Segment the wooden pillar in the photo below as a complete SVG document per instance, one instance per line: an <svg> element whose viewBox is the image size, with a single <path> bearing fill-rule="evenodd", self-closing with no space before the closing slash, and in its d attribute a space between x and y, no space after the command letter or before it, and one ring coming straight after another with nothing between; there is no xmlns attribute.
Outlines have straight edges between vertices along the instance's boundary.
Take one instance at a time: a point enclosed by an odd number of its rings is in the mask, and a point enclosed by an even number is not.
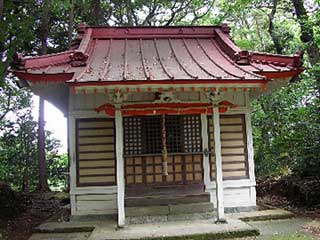
<svg viewBox="0 0 320 240"><path fill-rule="evenodd" d="M209 185L210 181L210 171L209 152L209 144L208 131L208 127L207 114L201 114L201 122L202 140L202 148L204 153L203 156L203 165L204 179L204 183L206 187Z"/></svg>
<svg viewBox="0 0 320 240"><path fill-rule="evenodd" d="M118 108L116 108L115 115L116 143L117 175L117 198L118 220L118 226L122 228L125 224L125 213L124 202L125 190L124 169L123 147L123 122L121 110Z"/></svg>
<svg viewBox="0 0 320 240"><path fill-rule="evenodd" d="M74 116L70 114L68 116L68 134L69 142L68 140L69 146L69 168L70 194L71 212L71 216L76 215L76 197L74 192L76 188L76 180L77 176L76 165L76 120Z"/></svg>
<svg viewBox="0 0 320 240"><path fill-rule="evenodd" d="M224 197L223 182L222 161L221 148L220 127L220 122L219 109L217 105L213 105L213 120L214 132L215 154L215 174L216 186L217 216L217 222L226 222L224 211Z"/></svg>

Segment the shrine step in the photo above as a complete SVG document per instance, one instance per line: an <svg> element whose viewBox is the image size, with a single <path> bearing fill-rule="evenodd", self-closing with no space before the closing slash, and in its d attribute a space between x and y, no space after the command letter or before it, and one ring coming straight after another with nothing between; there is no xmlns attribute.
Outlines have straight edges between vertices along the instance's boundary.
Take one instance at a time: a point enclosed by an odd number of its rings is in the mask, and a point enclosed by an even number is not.
<svg viewBox="0 0 320 240"><path fill-rule="evenodd" d="M202 203L206 203L210 202L210 194L205 192L194 192L182 193L173 192L169 193L165 193L167 194L162 193L156 194L146 194L138 196L127 196L125 199L125 204L127 207L150 206L159 206L174 205L181 204Z"/></svg>
<svg viewBox="0 0 320 240"><path fill-rule="evenodd" d="M205 219L209 219L214 217L214 213L213 204L209 202L202 203L177 204L161 205L156 206L134 207L126 207L125 211L126 213L126 222L131 224L144 223L160 222L173 221L188 220Z"/></svg>

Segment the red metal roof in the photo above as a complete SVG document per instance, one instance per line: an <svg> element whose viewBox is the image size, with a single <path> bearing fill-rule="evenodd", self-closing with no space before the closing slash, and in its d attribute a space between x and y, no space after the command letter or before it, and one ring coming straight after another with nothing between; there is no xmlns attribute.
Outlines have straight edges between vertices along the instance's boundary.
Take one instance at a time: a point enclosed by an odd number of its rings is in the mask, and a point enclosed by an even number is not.
<svg viewBox="0 0 320 240"><path fill-rule="evenodd" d="M262 80L270 78L292 77L302 71L300 55L288 56L242 51L231 41L229 34L229 29L226 25L198 27L89 27L85 25L80 25L77 38L73 43L71 49L64 52L36 57L23 57L17 54L14 64L14 73L20 78L32 81L65 81L71 83L111 83L141 81L147 82L180 80L187 81L216 81L220 80L241 81Z"/></svg>

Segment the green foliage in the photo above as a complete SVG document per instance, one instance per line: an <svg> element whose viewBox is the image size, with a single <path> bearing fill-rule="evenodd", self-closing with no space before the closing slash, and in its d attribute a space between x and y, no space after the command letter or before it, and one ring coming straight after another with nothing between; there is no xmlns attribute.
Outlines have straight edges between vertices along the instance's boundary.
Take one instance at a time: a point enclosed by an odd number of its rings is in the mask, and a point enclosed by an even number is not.
<svg viewBox="0 0 320 240"><path fill-rule="evenodd" d="M13 189L21 191L32 191L36 190L38 179L38 166L37 135L37 122L34 121L31 116L30 108L22 110L16 114L14 121L7 121L1 133L0 138L0 182L5 182L10 184ZM59 155L57 151L60 145L59 140L53 139L50 132L46 132L46 149L48 165L49 184L54 187L61 187L65 185L65 178L61 173L66 171L67 165L67 160L66 155ZM28 180L25 179L27 176Z"/></svg>
<svg viewBox="0 0 320 240"><path fill-rule="evenodd" d="M70 1L54 0L50 1L48 53L59 52L68 48L68 34L76 35L74 30L79 23L125 26L138 25L150 26L167 25L195 25L228 23L232 29L232 38L243 49L277 53L292 54L299 50L305 50L305 60L306 72L287 87L261 97L252 103L253 111L254 143L256 167L258 176L294 173L301 175L319 175L320 144L319 113L320 66L311 55L310 47L319 51L320 41L320 10L314 5L308 16L298 20L291 0L278 1L272 0L201 0L173 1L165 0L145 1L141 0L131 1L94 1L74 0ZM34 190L38 173L37 164L37 124L31 117L31 93L25 89L21 90L16 86L15 81L7 71L16 51L31 55L39 54L40 45L40 22L44 1L24 0L26 1L4 1L3 17L0 22L0 145L0 181L9 182L16 189L27 188L24 177L27 173L30 180L29 189ZM53 187L65 186L65 178L63 173L67 171L67 156L56 153L59 143L47 133L47 155L49 184ZM301 22L313 33L311 43L302 40ZM70 21L69 16L72 11L74 18ZM319 0L314 1L320 5Z"/></svg>
<svg viewBox="0 0 320 240"><path fill-rule="evenodd" d="M320 108L318 87L319 83L319 64L313 64L309 61L311 52L306 52L304 66L310 66L300 78L281 89L270 94L261 97L252 103L253 112L252 117L256 168L257 176L283 175L293 173L303 176L308 176L312 175L319 176L320 172L320 116L319 112ZM292 54L299 50L307 50L312 43L305 44L301 40L300 24L294 13L292 1L277 1L274 15L270 15L276 1L272 0L265 1L257 0L238 0L231 3L224 1L217 1L220 8L220 15L224 15L224 21L228 22L232 29L233 38L240 47L244 49L259 51L276 52L275 45L277 40L283 54ZM308 28L312 28L315 41L319 46L319 8L309 13L309 18L304 20ZM271 23L274 29L269 29Z"/></svg>
<svg viewBox="0 0 320 240"><path fill-rule="evenodd" d="M48 177L49 185L51 189L58 190L62 190L67 188L67 177L66 175L68 171L68 158L67 154L48 153L47 155L48 173Z"/></svg>
<svg viewBox="0 0 320 240"><path fill-rule="evenodd" d="M263 96L253 103L254 110L252 116L254 131L253 130L255 153L256 169L258 176L265 175L272 175L287 174L293 172L302 175L319 175L319 171L320 167L319 162L320 153L319 144L320 120L318 112L318 100L313 94L314 80L303 74L303 79L277 91L270 95Z"/></svg>
<svg viewBox="0 0 320 240"><path fill-rule="evenodd" d="M273 236L269 236L262 239L269 240L313 240L314 238L312 236L300 233L297 233L293 234L281 234Z"/></svg>

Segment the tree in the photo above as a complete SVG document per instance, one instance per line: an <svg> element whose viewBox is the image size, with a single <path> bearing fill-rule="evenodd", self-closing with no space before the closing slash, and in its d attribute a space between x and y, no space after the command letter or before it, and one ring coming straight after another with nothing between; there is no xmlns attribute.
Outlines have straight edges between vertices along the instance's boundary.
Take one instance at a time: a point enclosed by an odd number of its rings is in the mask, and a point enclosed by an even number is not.
<svg viewBox="0 0 320 240"><path fill-rule="evenodd" d="M219 3L222 10L217 18L222 19L229 22L232 28L233 38L243 48L251 50L289 54L293 54L298 50L306 50L307 56L303 66L308 66L304 74L300 75L299 79L296 79L285 88L261 97L253 102L252 124L253 122L255 157L257 176L265 176L294 173L301 176L312 175L319 175L320 169L319 162L320 154L319 150L320 132L319 125L320 121L319 110L320 105L317 99L317 84L319 73L315 74L318 68L315 60L311 61L316 55L317 38L316 23L318 23L319 9L312 12L303 11L298 15L292 2L303 3L298 8L304 7L303 1L294 0L278 1L272 0L264 1L254 0L246 1L238 0L230 4L223 1ZM307 36L303 33L302 26L308 32Z"/></svg>
<svg viewBox="0 0 320 240"><path fill-rule="evenodd" d="M301 31L300 37L301 41L305 44L305 48L307 52L309 59L310 64L314 67L313 75L317 80L317 84L316 89L317 87L319 102L320 100L320 48L317 42L316 43L314 28L319 27L318 23L318 19L316 23L310 19L306 9L304 5L304 1L300 0L292 0L292 1ZM320 16L319 9L313 14Z"/></svg>
<svg viewBox="0 0 320 240"><path fill-rule="evenodd" d="M44 112L45 104L44 100L40 95L39 100L39 108L38 131L38 152L39 158L38 156L39 162L39 180L38 191L49 191L47 180L46 162L45 149L45 135L44 124L45 126L44 117ZM41 50L40 55L43 55L47 53L47 42L49 30L50 12L50 1L44 0L42 8L42 13L40 31Z"/></svg>

